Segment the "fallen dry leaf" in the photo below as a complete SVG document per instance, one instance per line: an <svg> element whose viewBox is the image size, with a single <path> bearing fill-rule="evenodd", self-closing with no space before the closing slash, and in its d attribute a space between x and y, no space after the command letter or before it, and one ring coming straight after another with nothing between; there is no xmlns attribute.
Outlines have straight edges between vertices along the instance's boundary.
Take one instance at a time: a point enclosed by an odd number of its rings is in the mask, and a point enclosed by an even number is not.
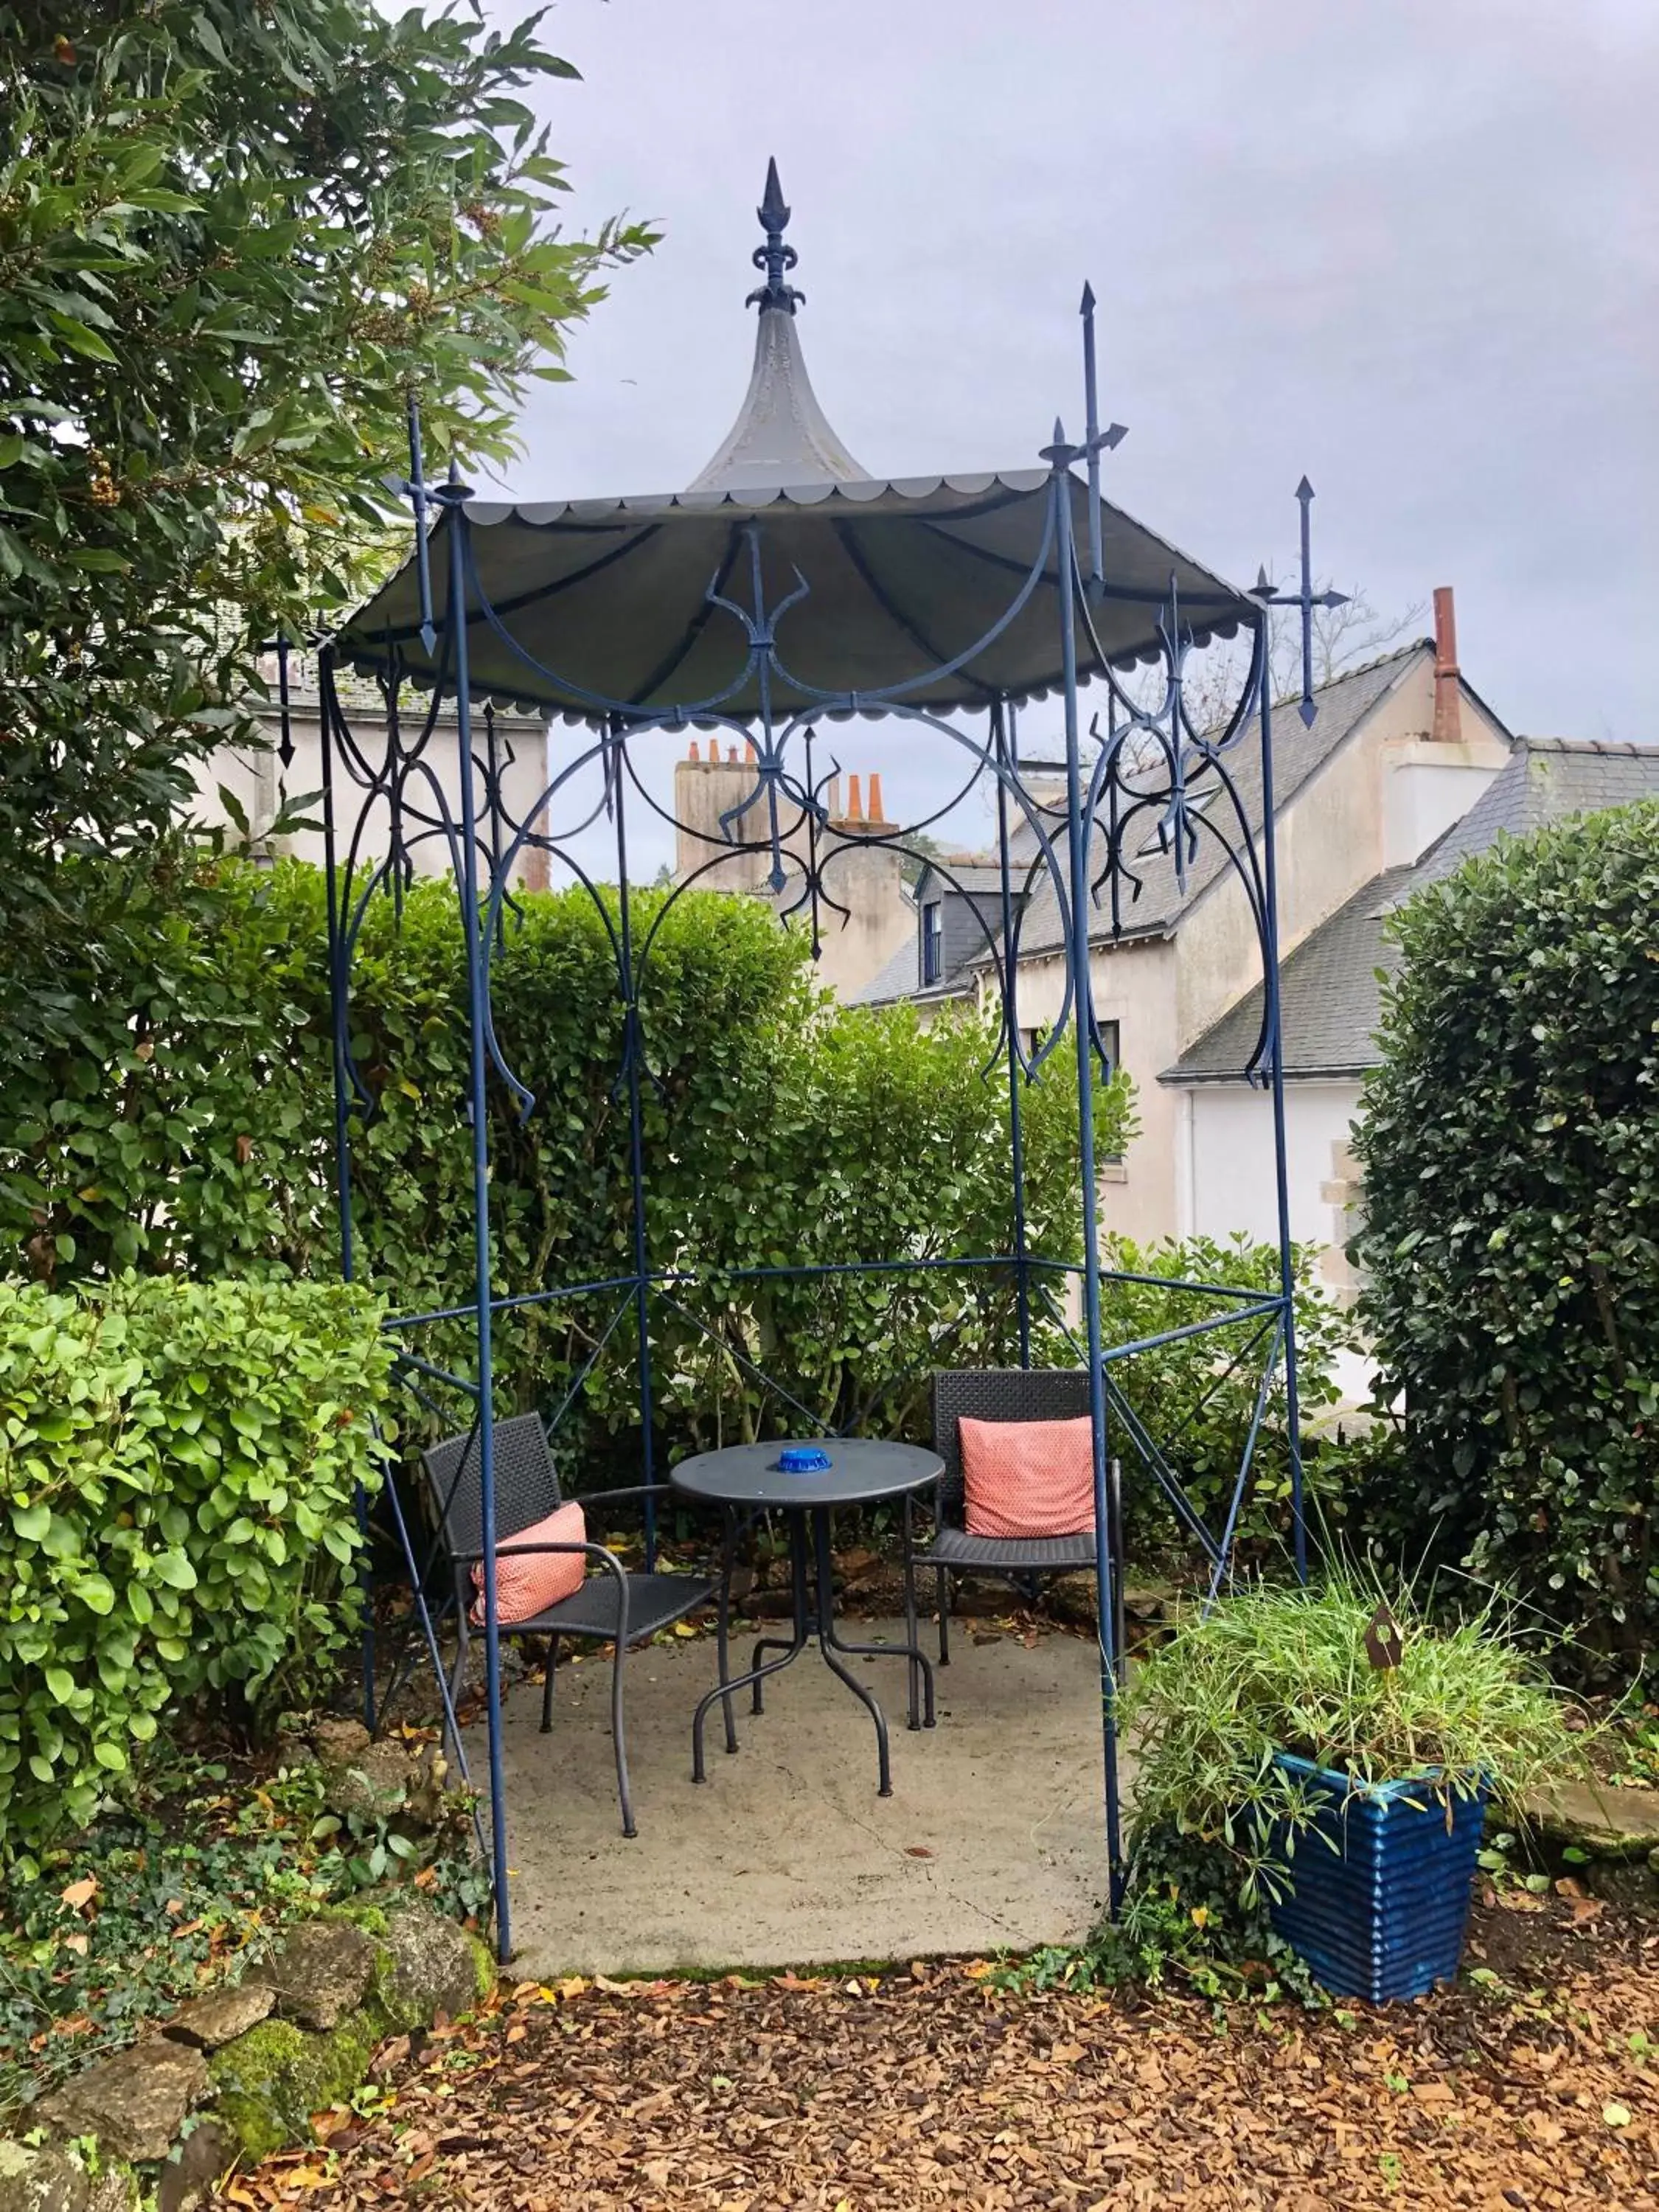
<svg viewBox="0 0 1659 2212"><path fill-rule="evenodd" d="M1161 1991L1013 1994L984 1960L869 1973L609 1984L585 1978L519 1985L495 2019L457 2021L410 2056L397 2078L396 2107L330 2135L325 2191L313 2182L324 2154L255 2169L252 2195L220 2195L248 2212L325 2205L333 2212L1630 2212L1654 2204L1659 2070L1632 2064L1633 2031L1651 2032L1659 1929L1644 1936L1611 1910L1594 1929L1572 1926L1573 1899L1550 1898L1525 1919L1493 1910L1474 1931L1494 1971L1522 1996L1510 2004L1465 1987L1381 2013L1357 2004L1319 2014Z"/></svg>

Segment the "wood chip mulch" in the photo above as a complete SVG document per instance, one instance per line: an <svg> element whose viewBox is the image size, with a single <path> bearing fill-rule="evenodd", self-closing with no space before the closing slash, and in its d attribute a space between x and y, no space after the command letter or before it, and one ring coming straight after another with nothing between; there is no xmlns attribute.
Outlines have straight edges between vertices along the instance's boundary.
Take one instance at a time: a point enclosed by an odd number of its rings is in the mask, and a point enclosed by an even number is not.
<svg viewBox="0 0 1659 2212"><path fill-rule="evenodd" d="M1289 2005L1215 2007L1187 1995L1015 1996L992 1986L984 1964L921 1965L881 1977L509 1986L493 2016L383 2051L371 2112L318 2115L319 2144L232 2179L220 2200L244 2208L423 2206L432 2212L589 2212L625 2207L690 2212L907 2212L909 2207L1206 2208L1206 2212L1472 2207L1485 2212L1659 2207L1659 1929L1636 1920L1610 1926L1582 1905L1520 1898L1477 1913L1470 1958L1480 1979L1413 2006L1307 2013Z"/></svg>

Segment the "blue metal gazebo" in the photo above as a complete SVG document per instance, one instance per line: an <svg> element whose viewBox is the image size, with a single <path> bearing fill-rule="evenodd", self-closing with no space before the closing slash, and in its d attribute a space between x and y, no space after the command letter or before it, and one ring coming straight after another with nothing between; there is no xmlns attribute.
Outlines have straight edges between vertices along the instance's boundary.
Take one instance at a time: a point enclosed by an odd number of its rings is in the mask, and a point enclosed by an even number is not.
<svg viewBox="0 0 1659 2212"><path fill-rule="evenodd" d="M1290 1436L1295 1563L1306 1571L1278 994L1272 719L1265 650L1272 587L1241 593L1101 497L1101 459L1125 434L1099 422L1092 292L1082 295L1085 434L1073 444L1057 422L1032 469L886 481L865 475L830 428L813 393L799 345L789 217L773 164L762 206L755 369L737 424L686 492L645 498L487 506L456 479L429 485L410 407L411 558L324 653L322 690L338 1188L343 1267L354 1268L352 1135L370 1100L352 1060L352 955L372 902L398 892L417 846L439 840L453 869L464 932L474 1229L473 1277L443 1313L393 1316L408 1382L460 1395L476 1435L483 1492L489 1830L500 1950L511 1951L494 1510L492 1334L501 1310L608 1292L635 1316L641 1479L654 1479L653 1310L685 1283L647 1252L641 1094L652 1049L638 998L641 964L681 884L641 927L628 877L629 808L664 810L640 772L649 746L690 727L728 730L754 747L754 793L712 842L708 868L737 850L769 854L774 889L784 886L783 822L828 820L811 734L823 720L874 715L945 736L961 751L964 791L981 783L995 796L1000 890L986 916L1001 1010L997 1062L1007 1098L1013 1249L921 1264L905 1253L863 1255L869 1273L927 1264L998 1271L1016 1304L1022 1362L1031 1364L1033 1312L1057 1316L1067 1277L1092 1425L1107 1880L1114 1907L1122 1882L1115 1706L1122 1662L1116 1626L1124 1565L1115 1466L1133 1453L1169 1498L1221 1587L1270 1394L1282 1376ZM1149 836L1184 873L1211 838L1244 888L1264 963L1264 1018L1249 1075L1272 1093L1280 1267L1275 1290L1192 1282L1193 1320L1140 1343L1103 1342L1093 1085L1111 1068L1092 1000L1091 939L1121 928ZM633 1231L630 1265L603 1284L546 1282L504 1297L494 1280L489 1146L492 1099L531 1115L536 1102L500 1050L492 1012L492 954L514 921L514 876L525 853L538 849L605 905L557 816L583 774L601 775L617 871L606 912L625 1038L617 1079L629 1106ZM1222 1528L1208 1528L1115 1380L1120 1362L1173 1339L1244 1330L1261 1367L1254 1417ZM1082 1262L1073 1269L1030 1252L1024 1231L1022 1097L1030 1083L1061 1078L1064 1050L1078 1089ZM1064 1008L1038 1046L1024 1041L1017 1016L1022 915L1036 886L1058 908L1066 949ZM505 808L492 709L534 708L555 723L546 789L520 819ZM1237 701L1220 729L1194 728L1182 692L1187 656L1212 638L1243 635L1252 647ZM1049 698L1063 716L1066 795L1063 825L1027 785L1016 736L1020 709ZM345 667L377 678L389 710L371 740L356 732L335 672ZM474 1337L469 1373L420 1354L421 1328L460 1313ZM816 935L846 824L831 848L809 839L802 902ZM398 1516L416 1608L454 1731L415 1544ZM1304 483L1302 588L1304 720L1313 719L1307 644L1313 606ZM1260 764L1259 821L1241 796L1233 769L1252 753ZM459 759L435 761L439 706L452 709ZM868 835L905 849L909 830L878 824ZM1101 704L1085 732L1085 687Z"/></svg>

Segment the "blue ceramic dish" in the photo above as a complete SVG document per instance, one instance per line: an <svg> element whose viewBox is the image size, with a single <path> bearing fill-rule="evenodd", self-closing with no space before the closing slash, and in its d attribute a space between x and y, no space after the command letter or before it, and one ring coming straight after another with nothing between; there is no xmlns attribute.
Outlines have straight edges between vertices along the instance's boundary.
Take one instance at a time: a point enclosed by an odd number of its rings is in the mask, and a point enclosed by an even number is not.
<svg viewBox="0 0 1659 2212"><path fill-rule="evenodd" d="M807 1474L824 1473L830 1470L833 1463L830 1455L818 1446L786 1447L780 1451L777 1465L778 1470L784 1473Z"/></svg>
<svg viewBox="0 0 1659 2212"><path fill-rule="evenodd" d="M1452 1797L1449 1808L1434 1794L1434 1773L1389 1783L1356 1785L1349 1776L1283 1753L1277 1762L1288 1775L1307 1783L1319 1802L1313 1833L1301 1833L1289 1869L1294 1893L1269 1908L1273 1923L1332 1994L1360 1996L1376 2003L1413 1998L1455 1977L1462 1953L1488 1793Z"/></svg>

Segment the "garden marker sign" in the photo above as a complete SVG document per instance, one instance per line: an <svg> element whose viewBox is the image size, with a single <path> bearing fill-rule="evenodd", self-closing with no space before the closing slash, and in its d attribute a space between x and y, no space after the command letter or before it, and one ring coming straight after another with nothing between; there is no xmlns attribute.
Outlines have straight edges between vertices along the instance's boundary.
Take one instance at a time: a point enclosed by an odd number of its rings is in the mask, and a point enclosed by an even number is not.
<svg viewBox="0 0 1659 2212"><path fill-rule="evenodd" d="M1367 1626L1364 1634L1365 1650L1372 1668L1378 1670L1394 1670L1401 1664L1403 1645L1402 1632L1386 1603L1380 1603Z"/></svg>

